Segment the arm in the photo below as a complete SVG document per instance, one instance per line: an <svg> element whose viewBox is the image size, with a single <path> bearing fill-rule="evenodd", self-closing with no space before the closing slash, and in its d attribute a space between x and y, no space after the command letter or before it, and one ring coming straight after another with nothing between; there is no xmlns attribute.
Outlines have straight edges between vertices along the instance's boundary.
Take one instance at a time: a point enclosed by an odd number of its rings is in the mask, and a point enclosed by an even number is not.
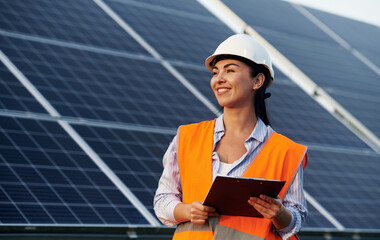
<svg viewBox="0 0 380 240"><path fill-rule="evenodd" d="M277 199L270 198L270 200L258 199L253 199L248 202L252 205L257 204L256 201L261 200L268 204L272 207L272 212L270 216L266 217L271 219L278 233L283 239L287 239L297 233L301 228L304 225L307 214L307 206L303 190L303 170L301 166L289 188L289 189L282 202L277 200L281 200L276 198ZM274 204L272 201L274 200L276 200ZM289 219L289 212L290 214L290 222ZM278 214L276 218L276 214Z"/></svg>
<svg viewBox="0 0 380 240"><path fill-rule="evenodd" d="M158 187L154 199L154 208L156 215L160 221L164 224L168 226L173 226L179 223L174 216L174 210L177 205L181 202L182 196L182 192L176 152L176 148L177 136L175 136L163 157L163 165L164 167L162 175L159 181Z"/></svg>
<svg viewBox="0 0 380 240"><path fill-rule="evenodd" d="M162 176L161 176L154 200L154 208L156 215L162 223L168 226L172 226L185 221L190 221L194 224L203 224L208 217L217 215L214 208L208 207L203 205L202 202L196 202L189 204L182 203L182 191L179 171L176 151L177 135L169 146L163 158L163 162L164 168Z"/></svg>

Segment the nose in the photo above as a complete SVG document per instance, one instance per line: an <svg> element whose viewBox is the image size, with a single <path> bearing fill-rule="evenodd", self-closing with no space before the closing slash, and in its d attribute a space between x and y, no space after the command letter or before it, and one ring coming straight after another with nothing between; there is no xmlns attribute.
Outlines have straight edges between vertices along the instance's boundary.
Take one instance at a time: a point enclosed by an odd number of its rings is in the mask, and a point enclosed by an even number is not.
<svg viewBox="0 0 380 240"><path fill-rule="evenodd" d="M224 73L222 72L217 73L219 74L214 75L213 79L218 83L220 83L225 82L224 75Z"/></svg>

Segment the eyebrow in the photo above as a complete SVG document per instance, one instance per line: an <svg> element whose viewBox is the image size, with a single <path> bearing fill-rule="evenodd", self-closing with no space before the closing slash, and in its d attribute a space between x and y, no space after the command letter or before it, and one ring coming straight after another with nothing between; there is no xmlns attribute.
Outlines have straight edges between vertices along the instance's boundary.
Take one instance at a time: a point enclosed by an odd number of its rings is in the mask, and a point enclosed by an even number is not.
<svg viewBox="0 0 380 240"><path fill-rule="evenodd" d="M226 64L223 68L227 68L232 65L239 67L239 65L234 63L228 63L230 64ZM214 69L218 69L215 65L213 68Z"/></svg>

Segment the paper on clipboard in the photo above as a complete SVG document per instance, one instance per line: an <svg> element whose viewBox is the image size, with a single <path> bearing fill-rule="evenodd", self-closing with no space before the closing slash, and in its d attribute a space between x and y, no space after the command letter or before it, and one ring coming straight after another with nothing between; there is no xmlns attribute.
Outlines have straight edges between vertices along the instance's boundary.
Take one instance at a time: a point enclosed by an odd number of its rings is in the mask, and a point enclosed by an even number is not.
<svg viewBox="0 0 380 240"><path fill-rule="evenodd" d="M209 191L203 204L205 205L214 207L218 213L222 215L243 216L262 218L263 216L252 207L248 202L250 197L259 197L260 194L264 194L275 198L279 194L286 181L281 181L260 179L240 177L217 176L214 181Z"/></svg>

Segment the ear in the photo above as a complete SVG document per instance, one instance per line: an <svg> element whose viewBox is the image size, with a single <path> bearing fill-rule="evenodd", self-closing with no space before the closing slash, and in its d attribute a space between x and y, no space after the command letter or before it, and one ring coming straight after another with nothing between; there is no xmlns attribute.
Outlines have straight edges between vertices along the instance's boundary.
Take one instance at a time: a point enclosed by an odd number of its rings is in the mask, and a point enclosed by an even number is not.
<svg viewBox="0 0 380 240"><path fill-rule="evenodd" d="M259 73L254 79L254 83L252 88L253 90L257 90L264 84L265 80L265 75L261 73Z"/></svg>

